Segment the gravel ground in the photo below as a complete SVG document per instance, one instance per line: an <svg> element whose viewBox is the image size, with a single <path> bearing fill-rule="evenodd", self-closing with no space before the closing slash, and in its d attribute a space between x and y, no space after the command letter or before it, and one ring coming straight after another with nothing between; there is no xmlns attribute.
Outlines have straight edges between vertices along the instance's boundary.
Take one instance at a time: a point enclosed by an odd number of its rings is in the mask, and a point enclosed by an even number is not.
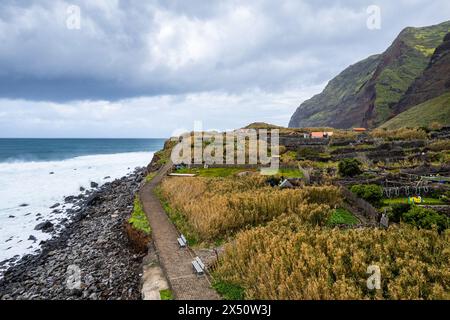
<svg viewBox="0 0 450 320"><path fill-rule="evenodd" d="M139 169L130 175L106 184L97 190L83 193L77 197L71 197L66 201L75 203L77 209L68 211L69 219L60 226L51 227L51 230L63 228L60 232L41 245L42 249L40 255L28 255L24 257L15 265L5 272L4 277L0 281L0 299L4 300L13 299L55 299L59 300L74 299L99 299L103 300L126 299L141 299L141 266L143 255L133 252L125 234L123 226L132 209L134 197L139 188L144 176L145 169Z"/></svg>

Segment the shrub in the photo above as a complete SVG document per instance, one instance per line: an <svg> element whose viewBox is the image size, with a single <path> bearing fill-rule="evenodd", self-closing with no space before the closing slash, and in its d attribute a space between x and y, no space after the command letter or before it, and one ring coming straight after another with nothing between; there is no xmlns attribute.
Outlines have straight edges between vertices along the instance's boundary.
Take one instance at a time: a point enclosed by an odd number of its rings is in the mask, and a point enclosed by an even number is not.
<svg viewBox="0 0 450 320"><path fill-rule="evenodd" d="M301 158L305 158L306 159L318 157L320 153L319 150L316 149L311 147L302 147L297 151L297 155Z"/></svg>
<svg viewBox="0 0 450 320"><path fill-rule="evenodd" d="M379 205L383 197L383 190L380 186L371 184L372 185L355 185L351 187L351 191L357 195L359 197L369 202L374 205Z"/></svg>
<svg viewBox="0 0 450 320"><path fill-rule="evenodd" d="M168 289L163 289L165 290L160 290L160 296L161 300L171 300L175 299L173 297L172 291Z"/></svg>
<svg viewBox="0 0 450 320"><path fill-rule="evenodd" d="M217 281L212 285L215 290L226 300L243 300L244 298L244 289L239 286L240 285L235 285L231 283L221 281Z"/></svg>
<svg viewBox="0 0 450 320"><path fill-rule="evenodd" d="M361 174L362 172L360 168L361 163L359 160L355 159L345 159L341 161L340 161L338 165L339 174L342 176L347 177L352 177Z"/></svg>
<svg viewBox="0 0 450 320"><path fill-rule="evenodd" d="M128 221L133 227L135 229L143 232L144 234L149 235L151 234L151 228L147 217L144 211L140 200L137 196L134 201L134 208L132 213L131 216Z"/></svg>
<svg viewBox="0 0 450 320"><path fill-rule="evenodd" d="M405 222L417 227L427 229L432 229L435 225L439 232L443 231L449 227L449 217L442 215L431 209L428 209L416 206L413 206L408 212L403 215Z"/></svg>
<svg viewBox="0 0 450 320"><path fill-rule="evenodd" d="M393 222L399 223L402 219L403 221L403 215L411 209L411 205L406 203L398 203L391 206L392 211L391 212L389 215L389 220Z"/></svg>

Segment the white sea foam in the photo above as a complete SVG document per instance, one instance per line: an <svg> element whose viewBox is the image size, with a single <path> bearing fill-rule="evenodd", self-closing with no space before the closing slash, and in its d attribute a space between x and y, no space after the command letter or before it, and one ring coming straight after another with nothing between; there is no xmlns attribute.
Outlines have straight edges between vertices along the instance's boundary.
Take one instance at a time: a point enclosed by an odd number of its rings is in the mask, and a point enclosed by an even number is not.
<svg viewBox="0 0 450 320"><path fill-rule="evenodd" d="M82 156L60 161L0 163L0 261L34 252L39 249L39 241L49 239L49 234L34 230L35 226L40 222L47 221L57 222L65 217L64 214L51 213L55 209L49 209L54 203L63 203L66 196L79 194L80 186L89 189L91 181L101 185L132 172L137 167L146 166L151 160L153 153L147 152L134 152L105 155L98 155ZM36 237L37 241L28 240L31 234ZM40 220L36 220L39 213L41 216ZM110 179L103 179L109 175ZM20 206L27 203L29 206Z"/></svg>

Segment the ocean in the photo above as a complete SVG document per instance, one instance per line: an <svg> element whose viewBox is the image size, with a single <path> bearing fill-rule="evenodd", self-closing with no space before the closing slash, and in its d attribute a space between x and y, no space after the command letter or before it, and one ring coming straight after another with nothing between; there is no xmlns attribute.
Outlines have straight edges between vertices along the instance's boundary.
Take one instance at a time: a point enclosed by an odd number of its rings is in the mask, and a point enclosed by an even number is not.
<svg viewBox="0 0 450 320"><path fill-rule="evenodd" d="M0 262L13 258L17 260L22 256L26 254L39 252L39 242L48 239L51 235L34 229L37 224L44 221L49 221L56 223L65 218L65 213L55 213L50 207L56 203L64 204L64 198L71 195L78 195L81 187L89 189L92 181L100 185L133 172L136 167L146 166L151 160L155 151L159 150L163 147L164 139L0 139ZM9 265L0 266L0 273L4 269ZM71 208L69 204L65 209Z"/></svg>

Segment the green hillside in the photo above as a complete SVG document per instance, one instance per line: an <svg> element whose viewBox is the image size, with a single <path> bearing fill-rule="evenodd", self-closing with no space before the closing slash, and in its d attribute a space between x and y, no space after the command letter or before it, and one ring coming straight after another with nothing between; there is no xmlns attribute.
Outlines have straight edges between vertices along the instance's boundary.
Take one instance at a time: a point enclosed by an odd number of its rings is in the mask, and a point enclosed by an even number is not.
<svg viewBox="0 0 450 320"><path fill-rule="evenodd" d="M443 125L450 125L450 92L413 107L406 111L400 114L383 124L380 128L396 129L402 127L410 127L427 126L433 122L437 122Z"/></svg>
<svg viewBox="0 0 450 320"><path fill-rule="evenodd" d="M436 48L441 44L444 37L450 30L450 20L438 25L419 28L410 27L403 30L388 49L383 54L370 57L349 67L336 77L330 81L324 91L301 104L290 120L289 127L331 126L338 128L348 128L353 126L376 127L400 113L396 106L416 79L422 74L427 67Z"/></svg>

